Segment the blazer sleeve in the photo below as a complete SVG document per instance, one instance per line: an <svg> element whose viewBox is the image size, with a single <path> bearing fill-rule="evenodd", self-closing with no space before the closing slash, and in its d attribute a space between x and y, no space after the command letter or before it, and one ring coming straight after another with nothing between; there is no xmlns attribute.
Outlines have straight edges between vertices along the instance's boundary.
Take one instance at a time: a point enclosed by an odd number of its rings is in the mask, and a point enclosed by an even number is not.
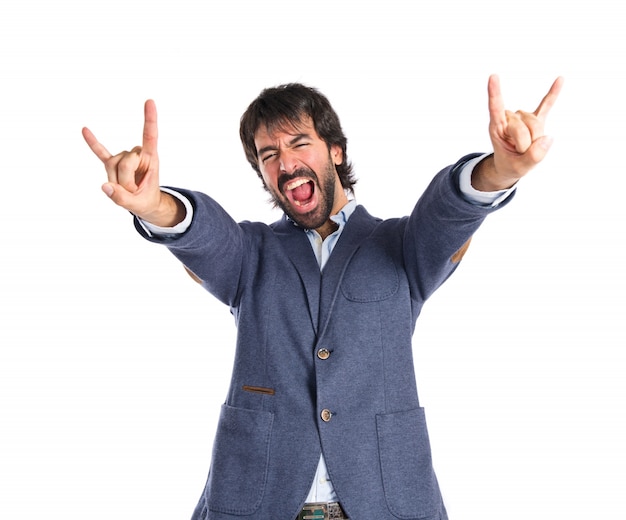
<svg viewBox="0 0 626 520"><path fill-rule="evenodd" d="M234 306L238 297L244 259L246 238L242 229L218 203L204 193L175 188L175 190L189 199L194 211L194 217L188 229L182 235L150 236L135 218L135 228L146 240L165 245L183 264L187 268L201 280L203 287L227 305Z"/></svg>
<svg viewBox="0 0 626 520"><path fill-rule="evenodd" d="M454 272L462 256L463 249L484 220L486 216L509 203L514 194L496 207L489 207L473 204L465 199L459 187L459 175L466 163L481 154L470 154L460 159L456 164L446 167L435 176L418 201L408 220L404 231L403 248L406 268L414 295L419 300L424 301Z"/></svg>

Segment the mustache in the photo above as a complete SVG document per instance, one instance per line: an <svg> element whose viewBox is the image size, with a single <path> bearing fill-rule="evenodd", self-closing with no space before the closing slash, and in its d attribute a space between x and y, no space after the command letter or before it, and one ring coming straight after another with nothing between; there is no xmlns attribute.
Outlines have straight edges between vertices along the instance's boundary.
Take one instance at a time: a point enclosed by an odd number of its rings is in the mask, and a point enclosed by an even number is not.
<svg viewBox="0 0 626 520"><path fill-rule="evenodd" d="M318 178L314 171L310 169L301 167L295 170L290 174L285 173L281 175L278 179L277 184L279 190L283 193L283 188L285 184L297 178L306 178L318 183Z"/></svg>

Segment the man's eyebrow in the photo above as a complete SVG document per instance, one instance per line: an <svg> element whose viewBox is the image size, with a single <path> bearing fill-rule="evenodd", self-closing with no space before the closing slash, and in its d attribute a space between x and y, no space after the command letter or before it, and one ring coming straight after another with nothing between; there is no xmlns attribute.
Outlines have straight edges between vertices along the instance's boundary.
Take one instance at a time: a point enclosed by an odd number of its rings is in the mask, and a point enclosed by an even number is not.
<svg viewBox="0 0 626 520"><path fill-rule="evenodd" d="M292 146L296 144L300 141L304 139L309 139L311 138L310 134L305 133L301 133L294 136L288 143L289 146ZM258 150L257 155L260 156L267 152L277 150L277 147L274 145L268 145Z"/></svg>
<svg viewBox="0 0 626 520"><path fill-rule="evenodd" d="M304 139L309 139L311 138L310 134L305 133L301 133L296 135L295 135L293 139L290 140L288 144L291 146Z"/></svg>
<svg viewBox="0 0 626 520"><path fill-rule="evenodd" d="M277 149L274 145L268 145L270 146L266 146L258 150L257 155L259 157L266 153L266 152L273 151Z"/></svg>

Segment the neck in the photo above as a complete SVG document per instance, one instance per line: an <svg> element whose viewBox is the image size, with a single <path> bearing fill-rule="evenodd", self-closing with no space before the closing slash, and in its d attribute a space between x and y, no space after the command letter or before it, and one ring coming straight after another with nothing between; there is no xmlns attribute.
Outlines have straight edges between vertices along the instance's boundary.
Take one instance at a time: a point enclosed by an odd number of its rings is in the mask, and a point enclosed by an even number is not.
<svg viewBox="0 0 626 520"><path fill-rule="evenodd" d="M336 231L339 227L330 217L338 214L344 207L348 202L348 198L345 192L341 186L339 186L332 210L331 214L325 223L320 227L315 229L322 239L323 241L328 236Z"/></svg>
<svg viewBox="0 0 626 520"><path fill-rule="evenodd" d="M322 226L315 229L315 230L320 236L324 240L331 234L337 230L339 226L332 220L328 219Z"/></svg>

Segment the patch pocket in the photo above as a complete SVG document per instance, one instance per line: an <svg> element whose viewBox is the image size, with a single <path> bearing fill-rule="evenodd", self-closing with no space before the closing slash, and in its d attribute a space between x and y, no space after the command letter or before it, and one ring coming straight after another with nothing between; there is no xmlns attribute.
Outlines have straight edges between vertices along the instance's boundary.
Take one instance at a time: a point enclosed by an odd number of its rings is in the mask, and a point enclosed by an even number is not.
<svg viewBox="0 0 626 520"><path fill-rule="evenodd" d="M355 255L349 264L342 281L341 288L343 295L349 300L362 303L381 301L393 296L397 292L399 285L399 277L392 258L385 250L384 244L374 242L361 248Z"/></svg>
<svg viewBox="0 0 626 520"><path fill-rule="evenodd" d="M269 450L273 419L273 414L269 412L245 409L222 405L215 441L206 497L209 509L213 511L231 514L248 515L254 513L260 505L265 491L269 458Z"/></svg>
<svg viewBox="0 0 626 520"><path fill-rule="evenodd" d="M388 507L393 515L402 519L428 518L439 510L443 501L432 465L431 452L423 407L408 411L376 416L378 438L384 491Z"/></svg>

